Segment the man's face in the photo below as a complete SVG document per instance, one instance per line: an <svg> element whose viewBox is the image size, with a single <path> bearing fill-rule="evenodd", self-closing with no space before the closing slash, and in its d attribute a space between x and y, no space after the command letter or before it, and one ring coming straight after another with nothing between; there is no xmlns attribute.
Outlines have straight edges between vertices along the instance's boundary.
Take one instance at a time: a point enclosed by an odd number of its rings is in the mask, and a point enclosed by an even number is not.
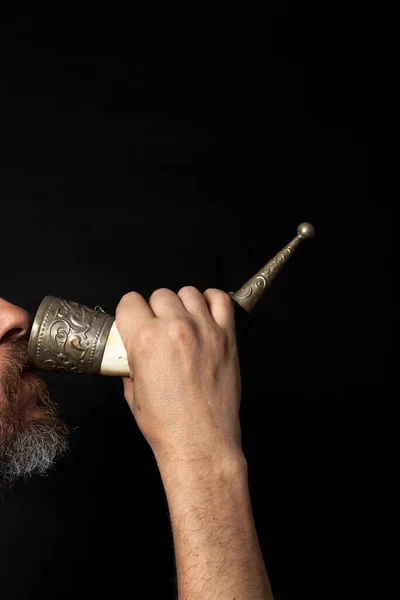
<svg viewBox="0 0 400 600"><path fill-rule="evenodd" d="M44 474L54 463L55 459L67 450L67 427L59 417L54 404L49 397L46 383L27 366L27 349L28 343L26 338L30 324L30 317L26 311L0 298L0 490L10 486L18 479L35 473Z"/></svg>

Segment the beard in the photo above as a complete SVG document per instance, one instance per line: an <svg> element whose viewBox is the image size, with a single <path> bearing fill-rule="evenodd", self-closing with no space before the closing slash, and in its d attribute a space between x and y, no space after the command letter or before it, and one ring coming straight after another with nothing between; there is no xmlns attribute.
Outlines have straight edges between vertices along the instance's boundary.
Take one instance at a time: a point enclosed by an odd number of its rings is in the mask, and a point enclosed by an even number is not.
<svg viewBox="0 0 400 600"><path fill-rule="evenodd" d="M10 487L18 480L35 474L44 475L51 469L57 458L65 453L68 448L68 428L59 416L56 405L50 398L46 382L36 377L21 378L27 363L27 341L19 340L14 342L6 341L0 345L2 352L0 362L0 490ZM25 387L25 397L37 399L34 407L28 405L21 391Z"/></svg>

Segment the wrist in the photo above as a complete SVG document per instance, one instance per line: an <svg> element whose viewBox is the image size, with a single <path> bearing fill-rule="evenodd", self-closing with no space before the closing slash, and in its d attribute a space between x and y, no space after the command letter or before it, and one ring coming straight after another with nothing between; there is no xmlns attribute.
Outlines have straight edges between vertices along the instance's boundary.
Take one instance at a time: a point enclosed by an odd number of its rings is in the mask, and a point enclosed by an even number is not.
<svg viewBox="0 0 400 600"><path fill-rule="evenodd" d="M202 489L209 489L215 482L237 480L247 482L247 461L241 448L217 450L211 454L199 454L195 456L184 454L164 455L161 457L156 457L157 463L163 482L166 493L178 491L182 493L193 488L201 492Z"/></svg>

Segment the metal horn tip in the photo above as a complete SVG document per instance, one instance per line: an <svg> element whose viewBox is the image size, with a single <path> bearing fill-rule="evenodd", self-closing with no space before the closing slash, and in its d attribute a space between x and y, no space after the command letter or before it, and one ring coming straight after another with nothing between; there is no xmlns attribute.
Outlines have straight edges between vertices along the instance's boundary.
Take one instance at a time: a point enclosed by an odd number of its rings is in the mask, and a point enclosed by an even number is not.
<svg viewBox="0 0 400 600"><path fill-rule="evenodd" d="M297 229L297 235L303 239L309 239L313 237L315 233L315 229L313 225L312 224L307 222L300 223Z"/></svg>

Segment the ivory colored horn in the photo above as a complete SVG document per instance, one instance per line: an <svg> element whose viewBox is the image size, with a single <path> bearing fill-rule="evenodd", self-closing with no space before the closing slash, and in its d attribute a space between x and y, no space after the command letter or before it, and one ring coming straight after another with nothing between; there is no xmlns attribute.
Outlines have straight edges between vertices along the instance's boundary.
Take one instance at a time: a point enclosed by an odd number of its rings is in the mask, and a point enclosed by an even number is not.
<svg viewBox="0 0 400 600"><path fill-rule="evenodd" d="M28 362L33 368L54 371L60 371L77 374L81 373L128 377L130 373L126 351L116 326L115 317L106 313L99 307L92 308L75 302L48 295L41 302L32 325L28 346ZM309 223L301 223L297 229L297 235L235 293L229 291L235 310L236 325L240 325L257 304L270 284L302 240L311 238L314 234L314 227Z"/></svg>

